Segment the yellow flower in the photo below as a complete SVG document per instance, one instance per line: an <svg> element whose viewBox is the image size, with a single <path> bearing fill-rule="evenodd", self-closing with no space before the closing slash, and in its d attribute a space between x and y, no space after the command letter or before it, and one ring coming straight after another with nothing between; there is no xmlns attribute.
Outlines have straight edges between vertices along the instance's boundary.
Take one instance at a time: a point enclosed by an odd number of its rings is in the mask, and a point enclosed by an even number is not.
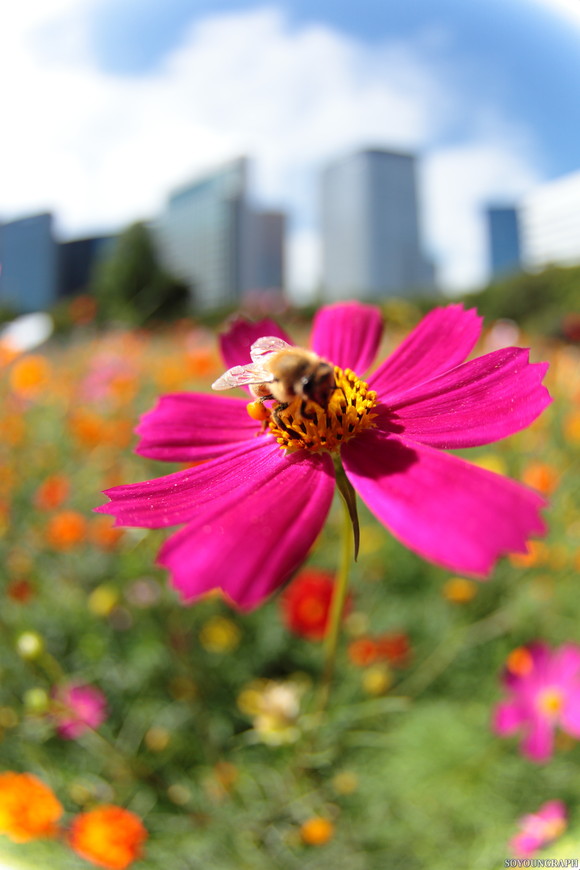
<svg viewBox="0 0 580 870"><path fill-rule="evenodd" d="M478 589L476 582L459 577L452 577L444 584L442 592L443 596L449 601L456 604L461 604L468 603L476 596Z"/></svg>
<svg viewBox="0 0 580 870"><path fill-rule="evenodd" d="M214 616L205 623L200 632L199 639L202 646L208 651L214 653L221 653L230 652L237 648L241 639L241 631L233 621L227 618L219 616Z"/></svg>
<svg viewBox="0 0 580 870"><path fill-rule="evenodd" d="M502 457L494 453L487 453L473 460L474 464L486 470L503 475L507 473L506 463Z"/></svg>
<svg viewBox="0 0 580 870"><path fill-rule="evenodd" d="M340 795L349 795L353 793L357 790L359 783L357 775L351 771L346 770L337 773L332 779L332 786L335 792Z"/></svg>
<svg viewBox="0 0 580 870"><path fill-rule="evenodd" d="M390 670L386 665L381 664L369 667L364 673L362 677L362 685L365 692L370 695L375 696L383 694L389 689L392 684L392 674Z"/></svg>
<svg viewBox="0 0 580 870"><path fill-rule="evenodd" d="M88 608L95 615L104 617L109 615L117 605L119 600L119 592L113 587L106 584L102 584L93 590L88 599Z"/></svg>

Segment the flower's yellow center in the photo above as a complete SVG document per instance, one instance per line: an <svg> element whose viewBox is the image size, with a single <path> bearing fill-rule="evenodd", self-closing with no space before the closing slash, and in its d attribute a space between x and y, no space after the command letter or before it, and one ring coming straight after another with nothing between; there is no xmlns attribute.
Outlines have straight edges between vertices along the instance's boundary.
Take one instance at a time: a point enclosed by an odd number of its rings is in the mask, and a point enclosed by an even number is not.
<svg viewBox="0 0 580 870"><path fill-rule="evenodd" d="M561 818L553 818L555 819L542 820L540 824L533 829L533 833L551 840L558 838L566 830L566 821Z"/></svg>
<svg viewBox="0 0 580 870"><path fill-rule="evenodd" d="M336 387L325 409L313 401L305 400L297 395L285 409L275 404L270 413L269 429L283 449L292 451L300 449L335 452L345 443L362 431L374 427L373 419L377 416L371 412L377 401L377 394L373 391L349 369L343 370L335 366L334 370Z"/></svg>
<svg viewBox="0 0 580 870"><path fill-rule="evenodd" d="M563 698L562 694L559 690L552 688L543 691L540 696L538 701L538 705L541 712L549 716L555 716L562 711L563 703Z"/></svg>

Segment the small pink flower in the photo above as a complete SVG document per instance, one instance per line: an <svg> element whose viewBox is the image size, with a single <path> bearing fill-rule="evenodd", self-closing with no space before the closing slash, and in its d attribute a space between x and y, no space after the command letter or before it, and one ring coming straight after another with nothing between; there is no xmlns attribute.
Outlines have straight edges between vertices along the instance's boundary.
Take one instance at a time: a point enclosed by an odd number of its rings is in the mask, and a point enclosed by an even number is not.
<svg viewBox="0 0 580 870"><path fill-rule="evenodd" d="M566 808L562 801L555 800L543 804L536 813L527 815L521 818L519 822L520 830L512 839L509 844L510 852L517 858L530 858L539 850L561 836L567 825L567 813Z"/></svg>
<svg viewBox="0 0 580 870"><path fill-rule="evenodd" d="M503 680L508 696L506 700L498 704L494 712L493 729L499 736L509 736L517 732L522 734L521 750L523 755L536 762L545 762L552 756L555 728L559 727L573 737L580 738L580 647L573 644L566 644L553 652L544 643L536 643L513 651L508 660Z"/></svg>
<svg viewBox="0 0 580 870"><path fill-rule="evenodd" d="M512 481L442 451L491 443L527 427L552 400L541 383L548 364L529 364L527 350L509 347L466 362L481 332L481 317L457 304L432 311L365 381L359 380L372 364L381 339L382 323L379 309L354 302L322 308L315 317L310 348L355 381L356 389L345 383L329 400L337 404L330 444L317 438L324 426L325 414L309 411L301 424L314 435L314 445L303 445L297 432L291 450L282 449L270 426L249 417L243 398L179 392L162 398L158 406L141 419L137 452L150 458L201 464L159 479L107 490L111 503L96 509L115 516L117 524L150 528L185 526L164 543L158 562L170 570L173 582L185 600L192 601L218 586L242 609L254 609L300 566L325 523L335 488L335 461L340 462L351 486L383 524L410 549L456 573L487 577L501 554L525 551L527 538L545 532L539 509L545 504L540 495ZM249 364L251 344L266 336L289 339L272 320L256 324L236 323L221 341L227 368Z"/></svg>
<svg viewBox="0 0 580 870"><path fill-rule="evenodd" d="M53 707L52 714L57 726L58 734L65 739L75 739L82 735L86 730L98 728L106 718L107 714L106 698L101 691L95 687L87 685L70 685L58 687L53 694Z"/></svg>

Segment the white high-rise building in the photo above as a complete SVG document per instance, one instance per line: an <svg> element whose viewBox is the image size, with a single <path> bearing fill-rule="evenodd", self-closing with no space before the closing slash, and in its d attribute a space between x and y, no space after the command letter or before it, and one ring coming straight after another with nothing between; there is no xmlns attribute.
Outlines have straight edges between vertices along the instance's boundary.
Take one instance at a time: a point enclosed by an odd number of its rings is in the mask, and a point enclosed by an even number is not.
<svg viewBox="0 0 580 870"><path fill-rule="evenodd" d="M322 175L321 208L323 293L328 300L355 298L379 299L390 296L409 296L434 289L433 268L422 252L419 223L415 157L411 155L392 152L380 149L365 149L337 161L327 167Z"/></svg>
<svg viewBox="0 0 580 870"><path fill-rule="evenodd" d="M538 187L525 197L521 204L521 217L523 252L523 258L526 266L532 269L540 269L551 264L566 266L580 264L580 170Z"/></svg>

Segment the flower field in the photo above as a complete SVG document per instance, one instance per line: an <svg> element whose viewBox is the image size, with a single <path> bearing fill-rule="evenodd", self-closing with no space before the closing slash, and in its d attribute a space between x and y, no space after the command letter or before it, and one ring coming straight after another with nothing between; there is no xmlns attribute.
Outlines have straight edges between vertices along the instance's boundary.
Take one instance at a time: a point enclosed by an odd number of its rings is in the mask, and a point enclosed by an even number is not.
<svg viewBox="0 0 580 870"><path fill-rule="evenodd" d="M97 867L187 870L320 870L498 868L513 856L580 858L580 647L578 577L580 570L580 354L575 346L536 336L520 336L515 344L532 348L531 360L551 362L545 382L554 401L531 426L507 439L457 455L526 484L548 498L547 535L532 540L527 553L502 558L485 583L430 565L391 536L359 500L360 553L353 566L328 700L322 698L323 640L341 545L342 518L338 496L306 562L286 587L252 612L243 612L214 592L186 607L156 560L168 530L114 527L112 518L93 510L106 501L102 491L187 468L136 456L134 428L162 394L206 390L224 370L215 332L185 321L171 329L98 333L89 324L24 356L0 348L2 408L0 423L0 539L3 587L0 672L0 866L56 870ZM310 325L293 313L282 324L299 343L306 343ZM501 336L487 325L477 355L497 349ZM397 346L405 332L387 326L380 358ZM199 578L209 588L222 578Z"/></svg>

